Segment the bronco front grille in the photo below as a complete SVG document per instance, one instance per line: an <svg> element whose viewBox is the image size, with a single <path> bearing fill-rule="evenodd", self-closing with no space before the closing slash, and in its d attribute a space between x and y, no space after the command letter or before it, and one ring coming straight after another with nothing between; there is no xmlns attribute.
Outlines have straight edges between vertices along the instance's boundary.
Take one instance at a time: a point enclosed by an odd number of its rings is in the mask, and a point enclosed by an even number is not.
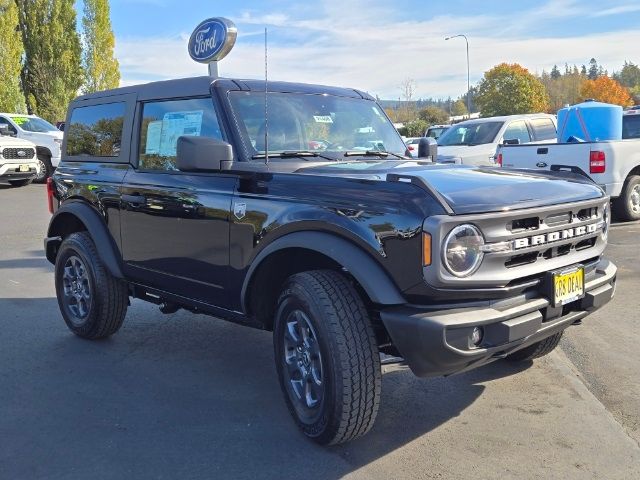
<svg viewBox="0 0 640 480"><path fill-rule="evenodd" d="M1 153L3 158L13 160L30 160L34 158L35 154L35 150L32 148L4 148Z"/></svg>
<svg viewBox="0 0 640 480"><path fill-rule="evenodd" d="M482 262L477 271L468 277L458 278L450 274L443 265L441 255L434 255L432 265L424 268L425 279L432 285L442 288L490 288L507 286L526 278L538 277L545 272L576 264L601 256L606 245L602 230L605 223L603 215L609 199L601 198L588 201L530 209L484 214L455 216L446 215L428 218L423 225L425 231L432 233L432 244L440 246L450 231L459 224L473 224L483 232L486 248Z"/></svg>

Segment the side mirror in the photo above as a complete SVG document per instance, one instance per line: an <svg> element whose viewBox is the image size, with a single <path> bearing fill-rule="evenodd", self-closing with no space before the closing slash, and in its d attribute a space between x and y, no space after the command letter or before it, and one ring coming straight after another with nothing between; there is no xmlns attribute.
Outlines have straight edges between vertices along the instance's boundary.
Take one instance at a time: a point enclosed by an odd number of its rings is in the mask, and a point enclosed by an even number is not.
<svg viewBox="0 0 640 480"><path fill-rule="evenodd" d="M437 158L437 141L430 137L423 137L419 139L418 148L418 158L430 158L434 163Z"/></svg>
<svg viewBox="0 0 640 480"><path fill-rule="evenodd" d="M11 135L11 131L9 129L9 125L5 123L1 124L0 125L0 135L5 136L9 136Z"/></svg>
<svg viewBox="0 0 640 480"><path fill-rule="evenodd" d="M503 142L504 145L518 145L522 142L519 141L521 140L516 138L514 139L505 139Z"/></svg>
<svg viewBox="0 0 640 480"><path fill-rule="evenodd" d="M221 140L207 137L191 136L180 136L177 141L177 166L180 171L189 172L196 172L219 171L233 161L233 149L230 144Z"/></svg>

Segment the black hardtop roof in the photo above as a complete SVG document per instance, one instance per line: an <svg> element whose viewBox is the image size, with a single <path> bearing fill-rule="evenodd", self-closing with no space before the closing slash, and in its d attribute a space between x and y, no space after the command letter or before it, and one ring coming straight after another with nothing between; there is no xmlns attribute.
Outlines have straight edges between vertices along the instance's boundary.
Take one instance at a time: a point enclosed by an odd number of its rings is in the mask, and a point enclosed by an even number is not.
<svg viewBox="0 0 640 480"><path fill-rule="evenodd" d="M211 84L214 83L214 88L225 90L264 91L265 85L264 80L254 80L219 78L215 80L207 76L195 77L154 82L102 91L77 97L74 102L79 102L126 94L136 94L139 101L159 99L179 98L209 95ZM321 94L374 100L369 94L353 89L310 84L274 81L268 81L268 90L272 92Z"/></svg>

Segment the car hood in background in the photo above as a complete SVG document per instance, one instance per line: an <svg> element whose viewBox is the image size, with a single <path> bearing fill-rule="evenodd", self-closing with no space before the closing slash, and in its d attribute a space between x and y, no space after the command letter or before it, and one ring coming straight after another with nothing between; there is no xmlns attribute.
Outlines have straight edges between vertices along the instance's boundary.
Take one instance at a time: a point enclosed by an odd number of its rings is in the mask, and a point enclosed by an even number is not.
<svg viewBox="0 0 640 480"><path fill-rule="evenodd" d="M0 148L5 147L13 148L20 147L31 148L35 148L36 145L30 141L25 139L18 138L7 136L0 136Z"/></svg>
<svg viewBox="0 0 640 480"><path fill-rule="evenodd" d="M489 162L491 157L495 155L497 147L497 144L484 144L480 145L475 145L469 146L465 145L445 146L437 146L437 152L438 160L445 160L453 158L461 158L464 163L464 158L474 157L478 157Z"/></svg>
<svg viewBox="0 0 640 480"><path fill-rule="evenodd" d="M340 176L385 180L388 174L395 174L401 177L413 177L423 181L442 196L456 214L482 213L539 207L594 199L604 197L603 191L589 179L580 175L563 172L538 172L490 167L469 167L458 165L419 164L415 162L368 162L362 161L337 164L330 166L319 166L300 169L298 173L321 174L332 174Z"/></svg>

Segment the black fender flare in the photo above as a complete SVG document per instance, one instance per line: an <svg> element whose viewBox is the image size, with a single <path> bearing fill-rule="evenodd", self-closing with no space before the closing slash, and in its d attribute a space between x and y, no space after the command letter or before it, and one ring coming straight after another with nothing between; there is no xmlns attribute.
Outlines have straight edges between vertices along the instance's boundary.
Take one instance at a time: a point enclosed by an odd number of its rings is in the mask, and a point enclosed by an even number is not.
<svg viewBox="0 0 640 480"><path fill-rule="evenodd" d="M314 251L325 255L344 267L356 280L362 287L373 302L383 305L397 305L407 303L400 291L380 264L366 251L350 241L329 233L304 231L287 234L275 240L263 249L259 253L252 261L244 280L241 293L241 304L247 312L247 305L248 289L254 275L261 264L268 256L278 251L289 248L301 248Z"/></svg>
<svg viewBox="0 0 640 480"><path fill-rule="evenodd" d="M83 225L95 244L101 260L109 272L116 278L123 278L121 257L113 239L107 228L104 218L91 206L84 201L76 200L70 200L63 204L55 213L51 219L48 229L47 238L45 238L45 251L47 259L54 265L58 249L63 240L61 235L65 232L64 225L64 218L70 215L74 217Z"/></svg>

